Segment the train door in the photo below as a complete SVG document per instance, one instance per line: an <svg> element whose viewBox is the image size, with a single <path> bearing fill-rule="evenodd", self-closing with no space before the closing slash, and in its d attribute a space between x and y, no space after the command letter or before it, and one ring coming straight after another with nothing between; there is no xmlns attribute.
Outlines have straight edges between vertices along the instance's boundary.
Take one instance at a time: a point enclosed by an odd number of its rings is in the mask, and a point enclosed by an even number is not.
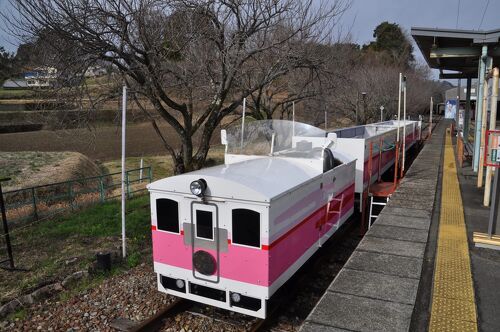
<svg viewBox="0 0 500 332"><path fill-rule="evenodd" d="M191 226L192 267L193 274L194 278L210 282L218 283L220 279L220 240L219 219L217 205L213 204L206 204L194 202L192 205Z"/></svg>

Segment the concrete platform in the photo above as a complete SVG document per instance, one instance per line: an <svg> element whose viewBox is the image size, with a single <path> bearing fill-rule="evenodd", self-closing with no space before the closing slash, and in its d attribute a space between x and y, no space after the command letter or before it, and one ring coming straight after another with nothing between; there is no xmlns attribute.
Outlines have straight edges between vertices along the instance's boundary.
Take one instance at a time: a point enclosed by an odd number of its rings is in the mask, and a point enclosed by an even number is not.
<svg viewBox="0 0 500 332"><path fill-rule="evenodd" d="M376 222L359 245L301 328L301 331L424 331L429 328L438 233L441 209L442 175L442 160L445 128L450 124L443 121L408 171L405 178ZM467 234L477 314L477 327L479 331L492 332L500 331L500 265L500 251L475 247L471 237L473 232L487 232L489 208L481 206L485 188L477 188L477 175L471 170L470 164L465 163L463 169L457 169ZM457 302L452 311L437 314L461 318L466 314ZM450 324L438 327L449 330L454 328ZM454 287L449 282L446 287ZM461 290L455 295L460 297Z"/></svg>
<svg viewBox="0 0 500 332"><path fill-rule="evenodd" d="M500 331L500 251L475 247L472 238L472 232L487 232L489 216L489 208L482 205L484 192L484 188L477 188L477 176L472 170L470 163L464 163L463 169L459 169L458 174L463 202L471 262L473 282L475 292L478 318L478 325L479 331L490 332L495 332Z"/></svg>
<svg viewBox="0 0 500 332"><path fill-rule="evenodd" d="M306 332L319 331L408 331L412 323L412 318L421 284L422 271L436 200L436 190L440 176L440 167L444 145L443 140L446 124L442 122L436 128L431 139L426 144L411 166L400 186L380 215L322 298L306 320L300 331Z"/></svg>
<svg viewBox="0 0 500 332"><path fill-rule="evenodd" d="M500 283L500 252L488 249L475 247L472 238L473 232L486 232L488 226L489 208L482 205L483 200L484 188L477 188L477 175L472 170L470 162L465 162L462 168L458 168L457 174L462 198L462 202L468 241L468 246L472 271L472 278L474 290L477 315L477 330L485 332L493 332L500 331L500 291L498 291ZM434 265L438 227L438 222L434 213L430 231L429 240L424 261L420 283L419 293L417 297L417 304L413 313L411 329L417 331L428 329L430 315L434 273ZM457 307L455 311L459 315L465 315L464 308ZM436 208L439 212L441 203L438 199ZM461 294L457 293L455 297L459 298Z"/></svg>

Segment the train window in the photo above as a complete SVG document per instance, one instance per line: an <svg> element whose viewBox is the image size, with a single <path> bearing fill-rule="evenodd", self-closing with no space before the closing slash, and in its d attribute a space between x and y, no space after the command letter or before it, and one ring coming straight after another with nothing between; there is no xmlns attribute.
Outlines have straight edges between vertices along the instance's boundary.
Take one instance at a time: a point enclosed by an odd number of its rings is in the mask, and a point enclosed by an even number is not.
<svg viewBox="0 0 500 332"><path fill-rule="evenodd" d="M159 230L172 232L179 233L179 215L178 202L169 199L161 198L156 200L157 224L158 231Z"/></svg>
<svg viewBox="0 0 500 332"><path fill-rule="evenodd" d="M213 223L212 212L208 211L198 210L196 210L196 237L201 238L213 240L214 238Z"/></svg>
<svg viewBox="0 0 500 332"><path fill-rule="evenodd" d="M245 245L256 247L260 247L260 215L258 212L246 209L232 209L232 242L236 244L240 244Z"/></svg>

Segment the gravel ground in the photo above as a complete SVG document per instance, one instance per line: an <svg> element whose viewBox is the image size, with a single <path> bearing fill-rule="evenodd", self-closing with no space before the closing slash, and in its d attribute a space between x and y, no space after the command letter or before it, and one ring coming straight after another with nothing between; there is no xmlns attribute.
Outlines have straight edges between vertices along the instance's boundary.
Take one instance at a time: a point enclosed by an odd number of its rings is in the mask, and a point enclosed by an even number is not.
<svg viewBox="0 0 500 332"><path fill-rule="evenodd" d="M126 318L138 322L153 315L166 304L174 299L157 291L156 277L152 270L151 264L143 264L133 269L108 279L96 287L82 292L66 301L49 300L28 309L25 317L22 321L6 322L0 322L0 330L13 331L116 331L108 325L111 321L119 317Z"/></svg>
<svg viewBox="0 0 500 332"><path fill-rule="evenodd" d="M124 273L108 279L94 288L84 291L66 301L50 300L27 309L25 319L0 323L0 330L17 331L116 331L109 325L115 318L123 318L139 322L153 315L174 298L157 291L156 277L150 264L143 264ZM326 259L320 260L313 259L303 268L306 272L299 285L292 282L292 287L300 287L290 300L290 304L280 307L277 316L267 324L267 331L297 331L307 315L312 309L333 279L345 263L361 239L352 230L346 238L322 249ZM162 331L167 332L222 331L233 332L246 331L254 324L255 318L199 304L193 304L190 308L174 316L164 319Z"/></svg>
<svg viewBox="0 0 500 332"><path fill-rule="evenodd" d="M323 247L320 252L310 260L298 274L298 280L293 281L275 294L274 298L288 295L289 291L294 294L284 304L280 306L275 316L270 319L263 330L274 332L291 332L298 331L303 322L346 262L359 243L360 239L355 228L348 231L347 235L338 240L334 240ZM164 320L164 324L161 331L166 332L223 331L233 332L248 331L256 319L251 317L232 312L196 304L190 309L175 316Z"/></svg>

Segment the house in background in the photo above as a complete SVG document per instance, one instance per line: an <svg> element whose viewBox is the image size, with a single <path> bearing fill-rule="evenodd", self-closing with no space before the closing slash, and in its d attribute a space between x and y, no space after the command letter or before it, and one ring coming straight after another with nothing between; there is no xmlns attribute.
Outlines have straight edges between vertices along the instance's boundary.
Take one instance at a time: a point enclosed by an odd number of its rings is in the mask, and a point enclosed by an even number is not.
<svg viewBox="0 0 500 332"><path fill-rule="evenodd" d="M89 66L85 72L84 75L86 77L97 77L105 75L107 72L106 68L104 68L100 66Z"/></svg>
<svg viewBox="0 0 500 332"><path fill-rule="evenodd" d="M28 88L28 85L26 80L24 79L6 79L2 85L2 88L5 89L13 90L16 89L24 89Z"/></svg>
<svg viewBox="0 0 500 332"><path fill-rule="evenodd" d="M25 79L29 88L49 88L54 86L57 78L57 69L52 67L37 67L32 70L25 73L24 76Z"/></svg>

